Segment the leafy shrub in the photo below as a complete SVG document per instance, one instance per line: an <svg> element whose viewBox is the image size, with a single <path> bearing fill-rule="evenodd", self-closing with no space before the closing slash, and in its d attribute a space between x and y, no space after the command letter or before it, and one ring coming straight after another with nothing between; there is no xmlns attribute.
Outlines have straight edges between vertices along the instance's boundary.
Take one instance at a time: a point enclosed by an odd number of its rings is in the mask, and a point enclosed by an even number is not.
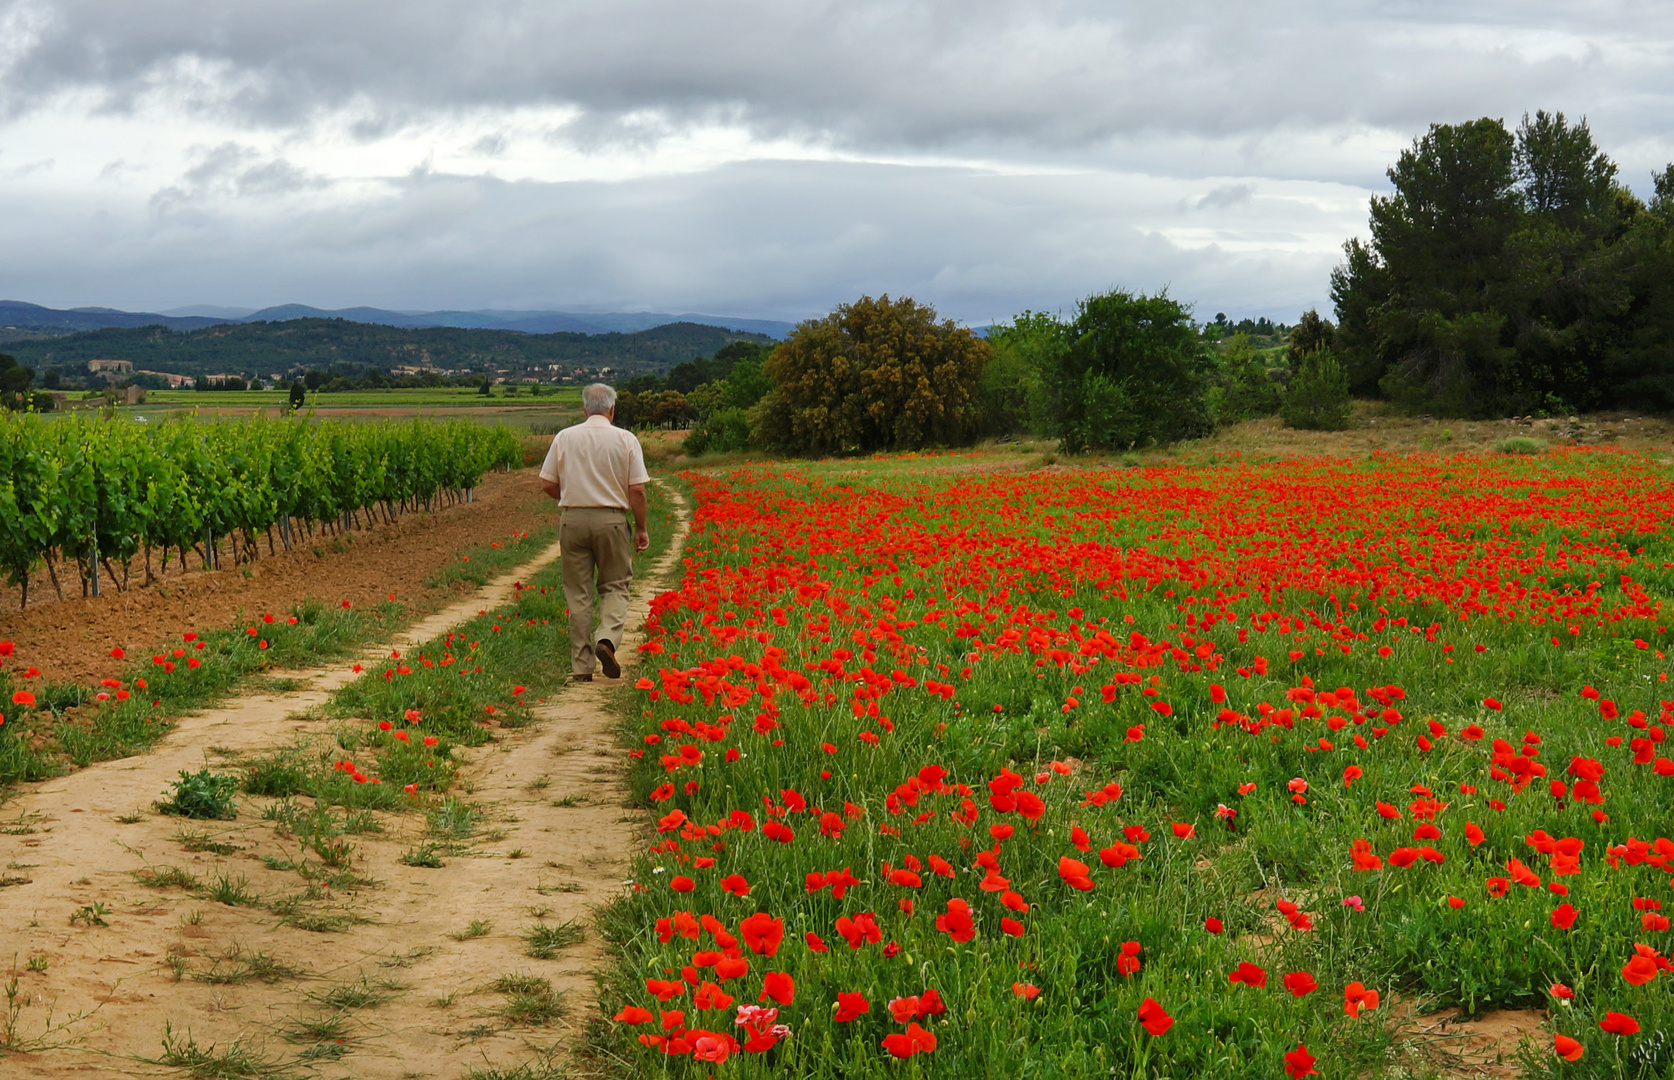
<svg viewBox="0 0 1674 1080"><path fill-rule="evenodd" d="M1210 396L1214 364L1190 319L1188 308L1162 293L1152 297L1118 290L1081 301L1076 319L1064 328L1065 346L1057 360L1051 384L1057 396L1064 449L1073 453L1089 449L1130 449L1208 435L1215 428Z"/></svg>
<svg viewBox="0 0 1674 1080"><path fill-rule="evenodd" d="M1239 333L1233 336L1223 348L1220 358L1223 376L1215 406L1215 416L1218 423L1237 423L1256 418L1270 416L1280 411L1282 388L1269 371L1263 357L1249 342L1247 335Z"/></svg>
<svg viewBox="0 0 1674 1080"><path fill-rule="evenodd" d="M1064 346L1063 326L1056 318L1044 313L1025 311L1008 324L991 328L987 340L994 353L983 368L976 391L981 416L980 429L984 435L1001 437L1017 435L1057 435L1054 412L1044 380Z"/></svg>
<svg viewBox="0 0 1674 1080"><path fill-rule="evenodd" d="M1524 436L1508 437L1495 443L1495 450L1501 453L1510 454L1521 454L1525 455L1541 453L1545 448L1545 444L1536 439Z"/></svg>
<svg viewBox="0 0 1674 1080"><path fill-rule="evenodd" d="M236 817L236 806L233 797L240 785L239 778L232 775L214 774L205 768L196 773L182 772L175 783L172 799L156 803L156 809L162 813L196 819L229 820Z"/></svg>
<svg viewBox="0 0 1674 1080"><path fill-rule="evenodd" d="M750 424L746 410L738 407L725 407L710 413L692 432L683 443L683 451L690 456L699 456L706 453L721 453L737 451L749 448L751 437Z"/></svg>
<svg viewBox="0 0 1674 1080"><path fill-rule="evenodd" d="M1346 372L1330 350L1319 349L1303 358L1285 394L1280 414L1286 426L1299 429L1335 431L1347 429L1350 425L1352 406Z"/></svg>

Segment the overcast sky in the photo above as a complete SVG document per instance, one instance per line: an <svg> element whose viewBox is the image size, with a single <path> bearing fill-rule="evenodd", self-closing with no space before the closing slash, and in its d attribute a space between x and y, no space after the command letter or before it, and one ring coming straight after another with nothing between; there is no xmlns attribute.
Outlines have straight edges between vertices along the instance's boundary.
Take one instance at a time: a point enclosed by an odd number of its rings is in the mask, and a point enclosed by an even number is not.
<svg viewBox="0 0 1674 1080"><path fill-rule="evenodd" d="M0 299L155 310L188 304L662 310L801 319L864 293L909 294L974 325L1030 308L1056 310L1108 287L1169 291L1209 319L1216 311L1285 318L1327 300L1328 275L1344 238L1364 232L1367 196L1386 187L1384 168L1430 123L1547 109L1585 117L1636 191L1674 154L1674 5L1660 2L1211 2L659 0L0 0Z"/></svg>

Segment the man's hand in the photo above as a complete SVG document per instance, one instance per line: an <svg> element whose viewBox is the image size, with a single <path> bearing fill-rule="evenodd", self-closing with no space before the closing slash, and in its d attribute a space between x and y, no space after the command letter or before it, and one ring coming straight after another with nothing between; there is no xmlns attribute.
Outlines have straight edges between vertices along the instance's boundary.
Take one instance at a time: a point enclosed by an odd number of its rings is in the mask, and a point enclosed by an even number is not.
<svg viewBox="0 0 1674 1080"><path fill-rule="evenodd" d="M626 494L635 522L635 552L645 552L649 546L648 519L648 503L644 484L629 485Z"/></svg>

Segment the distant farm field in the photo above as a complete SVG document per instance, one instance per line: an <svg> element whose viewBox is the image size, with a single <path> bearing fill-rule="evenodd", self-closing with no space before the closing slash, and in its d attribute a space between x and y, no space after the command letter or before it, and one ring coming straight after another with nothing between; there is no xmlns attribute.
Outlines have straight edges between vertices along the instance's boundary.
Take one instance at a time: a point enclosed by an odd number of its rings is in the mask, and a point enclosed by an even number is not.
<svg viewBox="0 0 1674 1080"><path fill-rule="evenodd" d="M501 385L489 396L483 396L473 387L344 391L340 393L310 393L304 409L324 418L343 419L429 417L456 416L473 422L539 429L570 424L581 420L579 387L543 387L539 396L531 396L525 387L509 397ZM197 392L193 390L147 391L145 405L119 407L119 416L155 420L186 411L206 417L248 416L260 412L279 416L288 406L288 393L283 390Z"/></svg>

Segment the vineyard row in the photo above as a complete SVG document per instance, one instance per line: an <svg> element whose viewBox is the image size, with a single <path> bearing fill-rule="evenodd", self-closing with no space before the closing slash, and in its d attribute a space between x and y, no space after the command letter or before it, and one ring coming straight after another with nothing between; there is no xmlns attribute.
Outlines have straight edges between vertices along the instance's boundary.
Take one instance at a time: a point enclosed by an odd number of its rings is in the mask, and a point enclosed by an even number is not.
<svg viewBox="0 0 1674 1080"><path fill-rule="evenodd" d="M209 570L218 566L223 545L237 562L254 561L264 532L272 554L318 532L336 532L374 522L393 522L401 513L469 499L485 471L521 464L520 444L512 432L456 420L374 424L321 423L298 417L207 422L182 419L144 426L76 416L51 423L37 416L0 414L0 564L27 607L31 574L43 565L60 598L64 595L59 565L71 567L85 591L99 594L100 572L119 589L125 588L135 559L143 557L144 583L154 581L153 557L165 567L172 553L184 571L189 551Z"/></svg>

